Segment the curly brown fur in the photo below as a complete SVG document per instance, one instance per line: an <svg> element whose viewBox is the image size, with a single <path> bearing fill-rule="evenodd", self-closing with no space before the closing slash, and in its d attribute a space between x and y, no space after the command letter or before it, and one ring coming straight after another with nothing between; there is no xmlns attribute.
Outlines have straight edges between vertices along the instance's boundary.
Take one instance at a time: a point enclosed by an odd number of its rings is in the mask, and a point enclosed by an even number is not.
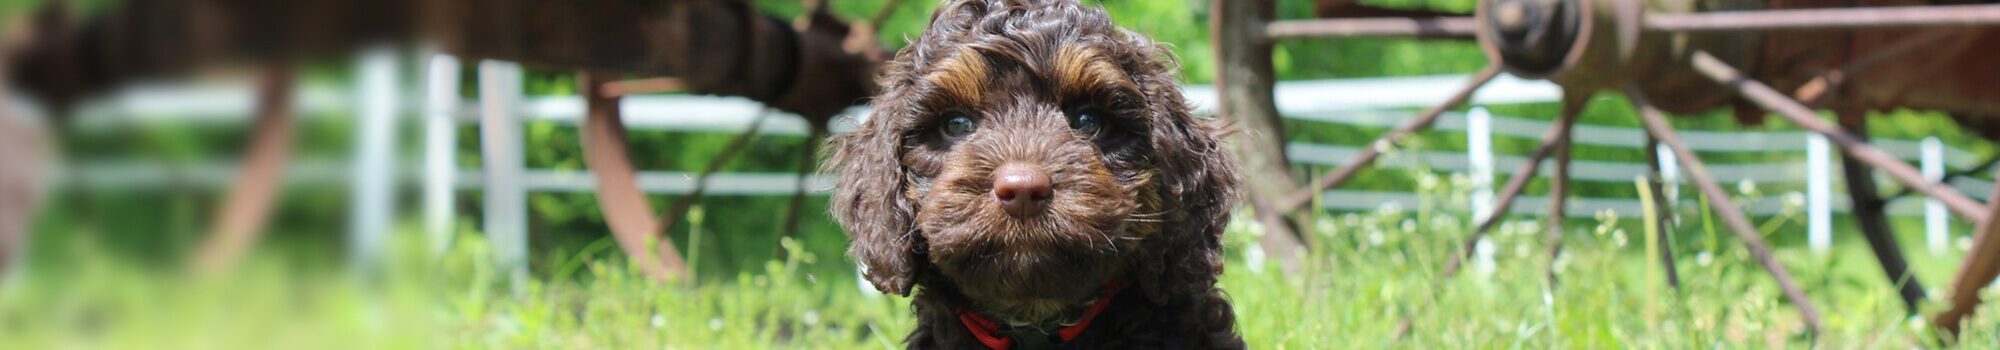
<svg viewBox="0 0 2000 350"><path fill-rule="evenodd" d="M966 309L1013 328L1046 330L1077 321L1102 287L1114 283L1130 283L1078 338L1060 345L1072 348L1241 348L1232 310L1215 282L1222 269L1221 236L1238 183L1235 167L1218 139L1219 128L1193 116L1176 83L1171 52L1135 33L1115 27L1103 10L1066 0L969 0L949 2L934 15L930 28L885 67L881 92L874 100L874 114L854 132L832 138L828 170L839 173L832 212L854 241L848 254L863 266L865 277L883 292L908 295L912 290L920 324L907 341L912 348L975 348L981 346L954 313ZM1007 163L1046 172L1053 194L1039 215L1011 216L996 199L994 171ZM968 132L949 134L945 124L956 116L975 122ZM1101 128L1074 127L1084 113L1103 121Z"/></svg>

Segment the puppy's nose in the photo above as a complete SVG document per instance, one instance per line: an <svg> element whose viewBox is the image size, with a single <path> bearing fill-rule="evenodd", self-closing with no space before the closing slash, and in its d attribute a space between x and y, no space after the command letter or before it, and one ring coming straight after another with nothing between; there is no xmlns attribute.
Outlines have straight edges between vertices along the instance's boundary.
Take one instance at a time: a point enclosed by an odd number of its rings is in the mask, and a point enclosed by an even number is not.
<svg viewBox="0 0 2000 350"><path fill-rule="evenodd" d="M994 182L992 193L1009 214L1017 218L1025 218L1042 211L1053 194L1051 181L1046 173L1034 167L1017 164L1007 164L996 169L993 174Z"/></svg>

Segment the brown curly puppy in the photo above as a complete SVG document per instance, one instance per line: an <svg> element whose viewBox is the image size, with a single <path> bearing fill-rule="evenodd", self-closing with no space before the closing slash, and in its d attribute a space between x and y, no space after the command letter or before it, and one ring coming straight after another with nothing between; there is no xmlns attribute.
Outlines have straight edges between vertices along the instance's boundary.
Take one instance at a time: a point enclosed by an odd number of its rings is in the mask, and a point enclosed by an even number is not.
<svg viewBox="0 0 2000 350"><path fill-rule="evenodd" d="M830 168L839 175L832 212L854 241L849 252L878 290L905 295L918 288L914 301L920 324L907 340L911 348L1242 348L1231 307L1215 283L1223 268L1220 239L1236 192L1237 173L1213 126L1191 114L1176 83L1171 52L1135 33L1115 27L1102 9L1064 0L969 0L951 2L936 13L929 28L885 67L881 93L874 98L874 114L854 132L832 139Z"/></svg>

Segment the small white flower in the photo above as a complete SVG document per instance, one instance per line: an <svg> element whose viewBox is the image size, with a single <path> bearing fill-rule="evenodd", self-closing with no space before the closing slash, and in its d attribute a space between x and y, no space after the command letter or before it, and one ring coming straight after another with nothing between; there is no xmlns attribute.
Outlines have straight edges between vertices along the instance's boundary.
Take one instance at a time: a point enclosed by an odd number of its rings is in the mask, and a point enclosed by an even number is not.
<svg viewBox="0 0 2000 350"><path fill-rule="evenodd" d="M1625 231L1621 229L1617 229L1612 232L1613 240L1617 246L1621 248L1625 247L1628 243L1628 239Z"/></svg>
<svg viewBox="0 0 2000 350"><path fill-rule="evenodd" d="M1416 223L1414 219L1406 218L1401 222L1400 227L1403 232L1415 232L1417 228Z"/></svg>
<svg viewBox="0 0 2000 350"><path fill-rule="evenodd" d="M711 331L719 331L723 329L724 323L723 319L719 318L713 318L708 321L708 325Z"/></svg>
<svg viewBox="0 0 2000 350"><path fill-rule="evenodd" d="M1402 215L1403 208L1399 202L1391 201L1382 203L1378 208L1378 211L1381 215L1393 217Z"/></svg>
<svg viewBox="0 0 2000 350"><path fill-rule="evenodd" d="M1909 316L1906 322L1907 327L1913 332L1921 332L1928 327L1929 322L1920 314Z"/></svg>
<svg viewBox="0 0 2000 350"><path fill-rule="evenodd" d="M1454 187L1461 188L1468 188L1473 187L1473 181L1472 177L1464 173L1452 173L1450 177L1450 182Z"/></svg>
<svg viewBox="0 0 2000 350"><path fill-rule="evenodd" d="M1757 191L1756 182L1752 179L1746 178L1738 182L1738 189L1740 194L1747 195L1753 194Z"/></svg>
<svg viewBox="0 0 2000 350"><path fill-rule="evenodd" d="M1515 252L1519 257L1524 258L1528 258L1531 253L1531 248L1525 243L1520 243L1516 245Z"/></svg>
<svg viewBox="0 0 2000 350"><path fill-rule="evenodd" d="M1956 238L1954 244L1958 250L1963 251L1969 251L1972 247L1972 240L1970 237L1962 236Z"/></svg>
<svg viewBox="0 0 2000 350"><path fill-rule="evenodd" d="M1267 258L1267 253L1261 245L1246 250L1245 259L1245 263L1250 269L1252 274L1260 274L1263 272Z"/></svg>
<svg viewBox="0 0 2000 350"><path fill-rule="evenodd" d="M1696 256L1696 261L1699 266L1708 266L1712 264L1714 260L1713 254L1709 251L1702 251Z"/></svg>
<svg viewBox="0 0 2000 350"><path fill-rule="evenodd" d="M1422 190L1429 190L1436 189L1440 183L1439 177L1433 174L1427 174L1419 178L1419 185Z"/></svg>
<svg viewBox="0 0 2000 350"><path fill-rule="evenodd" d="M1381 246L1384 240L1383 234L1379 231L1371 231L1368 238L1369 241L1372 246Z"/></svg>
<svg viewBox="0 0 2000 350"><path fill-rule="evenodd" d="M1371 147L1375 148L1380 154L1381 152L1383 158L1389 158L1396 155L1396 148L1394 144L1387 140L1378 140L1375 142L1371 143Z"/></svg>
<svg viewBox="0 0 2000 350"><path fill-rule="evenodd" d="M815 310L806 310L802 315L801 320L804 325L810 326L814 325L818 322L820 318L820 314Z"/></svg>
<svg viewBox="0 0 2000 350"><path fill-rule="evenodd" d="M649 323L652 327L656 329L664 327L666 321L663 315L655 314L650 319Z"/></svg>
<svg viewBox="0 0 2000 350"><path fill-rule="evenodd" d="M1433 217L1431 225L1434 227L1452 227L1458 225L1457 219L1453 216L1447 215L1438 215Z"/></svg>
<svg viewBox="0 0 2000 350"><path fill-rule="evenodd" d="M1784 194L1784 201L1788 207L1801 207L1805 205L1806 197L1801 193L1797 191L1792 191Z"/></svg>

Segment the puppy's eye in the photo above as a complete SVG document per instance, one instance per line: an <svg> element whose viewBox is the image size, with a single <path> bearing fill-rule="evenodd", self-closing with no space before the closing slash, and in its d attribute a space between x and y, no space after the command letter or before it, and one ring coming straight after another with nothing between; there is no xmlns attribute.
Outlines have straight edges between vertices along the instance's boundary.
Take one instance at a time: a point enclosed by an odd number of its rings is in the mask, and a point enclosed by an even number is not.
<svg viewBox="0 0 2000 350"><path fill-rule="evenodd" d="M1094 137L1103 129L1105 121L1102 119L1100 111L1087 109L1074 114L1069 123L1069 127L1073 130L1087 137Z"/></svg>
<svg viewBox="0 0 2000 350"><path fill-rule="evenodd" d="M976 127L976 122L964 115L953 115L945 121L942 130L946 136L955 138L963 136L972 132Z"/></svg>

